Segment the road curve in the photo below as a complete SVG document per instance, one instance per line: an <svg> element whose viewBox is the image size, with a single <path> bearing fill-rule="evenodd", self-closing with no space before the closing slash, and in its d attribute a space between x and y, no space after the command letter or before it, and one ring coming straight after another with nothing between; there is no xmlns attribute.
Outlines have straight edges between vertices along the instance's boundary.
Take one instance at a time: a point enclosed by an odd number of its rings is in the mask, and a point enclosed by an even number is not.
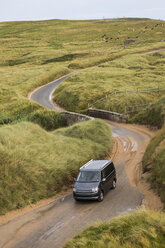
<svg viewBox="0 0 165 248"><path fill-rule="evenodd" d="M76 72L72 72L74 73L71 73L62 77L61 78L54 81L37 89L34 91L29 95L29 99L30 99L38 103L43 106L52 110L55 110L60 111L62 110L58 107L53 105L52 100L52 96L57 87L59 86L61 82L65 80L67 78L74 74Z"/></svg>
<svg viewBox="0 0 165 248"><path fill-rule="evenodd" d="M71 193L63 197L55 200L49 204L32 210L25 214L17 217L5 224L0 226L0 248L48 248L61 248L65 242L86 227L98 221L106 221L113 217L133 210L140 206L143 198L143 196L136 187L130 185L128 177L125 168L128 164L134 167L139 164L142 158L143 154L142 154L150 139L146 134L130 130L126 127L107 121L110 125L112 129L113 135L116 141L114 150L111 157L115 162L117 173L117 186L115 190L111 190L108 194L106 194L103 202L92 202L88 201L82 202L75 202ZM44 106L49 107L51 103L49 95L55 90L49 84L41 88L33 93L31 99L37 101ZM63 77L62 79L56 80L55 88L59 83L67 77Z"/></svg>

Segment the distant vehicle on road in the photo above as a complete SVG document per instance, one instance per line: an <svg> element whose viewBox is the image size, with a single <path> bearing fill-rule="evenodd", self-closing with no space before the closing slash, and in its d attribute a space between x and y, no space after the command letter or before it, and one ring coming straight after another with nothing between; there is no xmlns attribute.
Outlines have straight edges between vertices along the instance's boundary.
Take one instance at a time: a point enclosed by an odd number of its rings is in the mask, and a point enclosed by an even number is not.
<svg viewBox="0 0 165 248"><path fill-rule="evenodd" d="M116 175L116 171L113 162L110 160L91 160L81 167L78 175L77 179L73 179L75 180L75 184L73 190L73 196L75 200L96 200L101 201L104 199L104 195L111 189L115 189L116 187L116 180L117 182Z"/></svg>

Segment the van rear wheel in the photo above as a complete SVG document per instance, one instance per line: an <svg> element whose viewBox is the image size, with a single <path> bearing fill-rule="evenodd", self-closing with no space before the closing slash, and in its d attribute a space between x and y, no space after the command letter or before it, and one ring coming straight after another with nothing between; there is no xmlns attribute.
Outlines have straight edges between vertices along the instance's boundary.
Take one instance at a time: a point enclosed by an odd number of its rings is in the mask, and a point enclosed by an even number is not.
<svg viewBox="0 0 165 248"><path fill-rule="evenodd" d="M103 191L100 190L99 195L98 201L100 202L103 201L104 197L104 195Z"/></svg>
<svg viewBox="0 0 165 248"><path fill-rule="evenodd" d="M116 187L116 180L114 179L112 183L112 189L115 189Z"/></svg>

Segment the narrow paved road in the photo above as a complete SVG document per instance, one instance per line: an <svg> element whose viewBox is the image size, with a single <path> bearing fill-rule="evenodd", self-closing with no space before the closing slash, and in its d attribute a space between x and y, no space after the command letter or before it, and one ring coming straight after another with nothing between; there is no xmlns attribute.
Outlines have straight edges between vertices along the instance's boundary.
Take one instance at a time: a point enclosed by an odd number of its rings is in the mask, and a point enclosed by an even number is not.
<svg viewBox="0 0 165 248"><path fill-rule="evenodd" d="M115 163L117 172L117 186L115 190L111 190L105 197L103 202L92 202L88 201L84 202L75 202L71 193L62 198L60 198L47 205L33 209L29 212L23 215L17 217L4 225L0 226L0 248L48 248L60 248L69 239L89 225L101 220L104 221L109 219L122 213L128 212L133 210L140 206L143 197L136 187L131 186L125 169L128 164L134 167L140 163L143 153L143 152L149 141L149 137L145 134L136 131L132 131L120 125L110 122L109 123L112 129L113 135L116 141L113 153L111 157ZM49 96L53 90L52 85L48 84L32 94L31 99L38 101L41 104L47 107L51 104ZM67 77L55 81L55 87L60 84L61 81ZM44 92L49 92L48 95ZM47 102L49 98L49 103Z"/></svg>
<svg viewBox="0 0 165 248"><path fill-rule="evenodd" d="M74 73L70 73L70 74L64 76L59 79L48 84L39 88L30 94L29 98L32 100L33 100L41 105L50 109L60 111L61 109L57 107L52 104L52 96L57 87L59 86L61 82L65 80L65 79L69 77Z"/></svg>

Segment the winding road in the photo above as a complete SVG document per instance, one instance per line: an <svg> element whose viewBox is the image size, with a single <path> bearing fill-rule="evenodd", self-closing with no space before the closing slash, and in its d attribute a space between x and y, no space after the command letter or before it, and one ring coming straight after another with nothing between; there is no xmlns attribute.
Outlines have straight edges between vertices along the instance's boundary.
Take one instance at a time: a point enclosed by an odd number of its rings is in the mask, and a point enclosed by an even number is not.
<svg viewBox="0 0 165 248"><path fill-rule="evenodd" d="M52 248L61 248L67 240L88 226L98 221L106 221L113 217L133 210L140 206L143 198L143 196L136 187L136 179L137 181L140 173L139 166L145 149L150 139L150 137L146 134L137 130L133 130L124 124L118 124L107 121L112 128L113 136L115 139L115 143L111 158L115 162L117 173L117 186L115 190L111 190L108 194L105 195L103 202L75 202L71 193L65 195L56 199L50 203L40 207L33 209L27 213L16 217L7 223L0 226L0 248ZM69 74L33 92L30 97L33 100L50 109L56 109L52 103L51 99L52 93L55 89ZM126 171L126 169L132 171L129 176Z"/></svg>
<svg viewBox="0 0 165 248"><path fill-rule="evenodd" d="M71 73L62 77L59 79L50 83L39 88L38 88L29 95L29 99L33 100L38 103L45 107L50 109L53 110L61 111L61 108L54 106L52 102L52 96L57 87L59 86L61 82L65 80L67 78L74 74L74 73L75 72Z"/></svg>

